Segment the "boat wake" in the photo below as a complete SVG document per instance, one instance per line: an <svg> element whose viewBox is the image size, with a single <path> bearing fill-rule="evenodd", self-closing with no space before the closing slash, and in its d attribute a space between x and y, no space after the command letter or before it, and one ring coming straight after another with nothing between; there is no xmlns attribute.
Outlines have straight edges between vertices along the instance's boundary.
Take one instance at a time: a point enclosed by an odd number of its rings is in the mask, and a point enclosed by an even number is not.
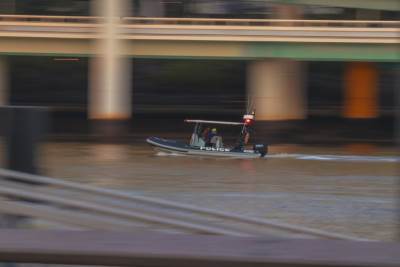
<svg viewBox="0 0 400 267"><path fill-rule="evenodd" d="M373 156L351 155L334 155L302 154L278 153L280 154L269 154L265 156L266 159L277 158L289 158L301 160L329 161L353 162L382 162L393 163L400 162L400 157L396 156Z"/></svg>
<svg viewBox="0 0 400 267"><path fill-rule="evenodd" d="M175 156L178 157L183 157L188 156L180 153L168 152L162 151L158 151L156 154L156 156L165 157Z"/></svg>

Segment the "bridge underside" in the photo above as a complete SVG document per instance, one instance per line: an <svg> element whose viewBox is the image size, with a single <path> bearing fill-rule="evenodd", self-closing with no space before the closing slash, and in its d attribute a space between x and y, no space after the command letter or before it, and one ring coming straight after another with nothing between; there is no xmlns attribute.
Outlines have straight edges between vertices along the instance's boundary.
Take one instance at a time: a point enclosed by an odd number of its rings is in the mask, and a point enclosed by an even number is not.
<svg viewBox="0 0 400 267"><path fill-rule="evenodd" d="M286 4L307 5L332 6L331 7L355 8L370 9L376 10L399 11L400 9L400 4L398 0L345 0L347 1L339 0L272 0L271 2Z"/></svg>
<svg viewBox="0 0 400 267"><path fill-rule="evenodd" d="M131 41L127 40L124 44L122 54L129 57L148 58L174 58L207 59L216 59L251 60L273 58L284 58L296 60L337 61L351 61L396 62L400 60L400 55L398 52L398 44L380 44L336 43L300 43L278 42L233 42L211 41L199 41L137 40ZM7 55L30 55L38 56L42 55L61 56L82 56L86 57L95 55L94 40L87 39L33 38L30 39L14 37L7 37L1 39L0 46L0 54Z"/></svg>

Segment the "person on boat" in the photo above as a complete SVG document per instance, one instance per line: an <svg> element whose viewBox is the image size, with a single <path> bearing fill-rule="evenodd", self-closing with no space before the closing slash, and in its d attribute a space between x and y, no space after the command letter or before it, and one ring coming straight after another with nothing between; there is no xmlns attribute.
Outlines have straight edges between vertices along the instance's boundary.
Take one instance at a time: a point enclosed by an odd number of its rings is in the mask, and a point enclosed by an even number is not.
<svg viewBox="0 0 400 267"><path fill-rule="evenodd" d="M209 145L215 148L221 148L223 147L222 138L218 133L216 128L213 128L211 131L210 135L208 136L209 138Z"/></svg>
<svg viewBox="0 0 400 267"><path fill-rule="evenodd" d="M242 131L237 144L234 148L233 150L236 151L244 151L245 147L249 142L250 136L250 128L245 126Z"/></svg>
<svg viewBox="0 0 400 267"><path fill-rule="evenodd" d="M217 130L218 129L215 128L211 129L210 137L212 138L212 137L217 135Z"/></svg>
<svg viewBox="0 0 400 267"><path fill-rule="evenodd" d="M247 127L244 128L243 137L243 141L244 145L247 145L249 143L250 135L250 129Z"/></svg>
<svg viewBox="0 0 400 267"><path fill-rule="evenodd" d="M209 134L210 132L210 127L206 127L202 132L201 137L205 143L207 143Z"/></svg>
<svg viewBox="0 0 400 267"><path fill-rule="evenodd" d="M206 133L205 139L206 145L207 146L212 146L212 145L211 141L213 137L217 135L217 130L218 129L214 128L210 130Z"/></svg>

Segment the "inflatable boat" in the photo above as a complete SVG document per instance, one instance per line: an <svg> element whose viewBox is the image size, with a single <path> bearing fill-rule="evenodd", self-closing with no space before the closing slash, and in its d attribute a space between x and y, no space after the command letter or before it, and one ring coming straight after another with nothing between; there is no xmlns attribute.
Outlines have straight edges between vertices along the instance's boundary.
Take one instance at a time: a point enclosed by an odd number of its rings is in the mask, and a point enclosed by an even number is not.
<svg viewBox="0 0 400 267"><path fill-rule="evenodd" d="M266 145L262 144L249 145L250 131L250 127L254 120L254 113L252 114L244 115L243 122L213 121L207 120L198 120L188 119L184 122L194 124L194 128L189 142L187 143L181 141L156 137L150 137L145 141L159 150L170 152L196 156L219 157L246 158L258 158L263 157L267 154L268 148ZM236 143L231 146L225 146L223 143L222 138L213 126L239 126L241 130Z"/></svg>

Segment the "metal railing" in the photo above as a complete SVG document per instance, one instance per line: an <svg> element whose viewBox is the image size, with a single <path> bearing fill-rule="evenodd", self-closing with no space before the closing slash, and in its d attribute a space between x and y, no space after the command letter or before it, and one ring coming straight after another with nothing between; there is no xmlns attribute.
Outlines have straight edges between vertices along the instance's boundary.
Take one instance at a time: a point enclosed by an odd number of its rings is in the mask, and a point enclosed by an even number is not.
<svg viewBox="0 0 400 267"><path fill-rule="evenodd" d="M368 239L359 238L296 225L292 225L267 219L250 217L222 211L143 196L134 195L124 192L75 183L62 180L3 169L0 169L0 195L29 200L40 204L30 204L26 202L12 201L0 201L0 211L13 214L30 216L43 215L47 219L53 219L68 223L74 223L74 219L78 225L90 228L101 229L104 225L108 225L107 229L131 229L137 226L153 225L153 227L182 232L239 236L251 236L263 234L288 237L299 236L313 238L323 238L364 241ZM32 183L41 184L46 186L28 186L22 183ZM61 218L62 211L66 212ZM58 207L70 207L65 209Z"/></svg>
<svg viewBox="0 0 400 267"><path fill-rule="evenodd" d="M104 21L103 18L99 17L91 16L55 16L33 15L0 15L0 21L17 22L48 22L71 23L96 23Z"/></svg>
<svg viewBox="0 0 400 267"><path fill-rule="evenodd" d="M359 27L396 28L400 27L400 21L370 20L326 20L276 19L241 19L219 18L177 18L155 17L119 17L120 22L124 24L143 24L188 25L197 25L242 26L281 26L304 27ZM105 21L103 17L93 16L54 16L32 15L0 15L0 21L5 22L42 22L65 23L82 23L86 24L101 23Z"/></svg>

